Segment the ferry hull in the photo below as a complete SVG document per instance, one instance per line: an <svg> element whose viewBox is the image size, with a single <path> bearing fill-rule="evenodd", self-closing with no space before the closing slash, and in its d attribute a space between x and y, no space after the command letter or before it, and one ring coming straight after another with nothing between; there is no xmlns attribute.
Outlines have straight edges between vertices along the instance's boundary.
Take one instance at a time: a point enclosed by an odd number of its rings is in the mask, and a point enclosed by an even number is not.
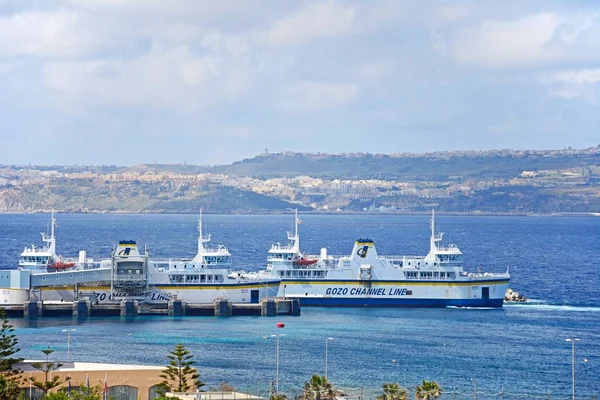
<svg viewBox="0 0 600 400"><path fill-rule="evenodd" d="M326 307L392 307L405 308L464 307L493 308L502 307L506 290L509 284L509 279L495 280L484 280L456 281L452 282L438 281L374 281L367 283L363 283L351 280L315 281L282 281L279 292L279 296L299 299L302 306Z"/></svg>
<svg viewBox="0 0 600 400"><path fill-rule="evenodd" d="M467 307L472 308L501 308L503 304L503 299L459 299L455 300L445 299L388 299L366 298L339 298L297 297L300 301L301 306L310 307L348 307L357 308L361 307L392 308L437 308L454 307L463 308Z"/></svg>
<svg viewBox="0 0 600 400"><path fill-rule="evenodd" d="M218 299L228 299L235 303L257 303L265 297L275 297L279 286L279 282L263 282L259 283L250 283L223 285L208 285L204 286L194 285L151 285L146 292L112 292L109 285L92 285L79 287L79 298L87 297L92 301L102 304L118 303L123 300L131 299L153 304L167 303L168 301L177 299L194 304L210 303ZM73 301L75 297L74 287L42 287L42 300L57 301Z"/></svg>

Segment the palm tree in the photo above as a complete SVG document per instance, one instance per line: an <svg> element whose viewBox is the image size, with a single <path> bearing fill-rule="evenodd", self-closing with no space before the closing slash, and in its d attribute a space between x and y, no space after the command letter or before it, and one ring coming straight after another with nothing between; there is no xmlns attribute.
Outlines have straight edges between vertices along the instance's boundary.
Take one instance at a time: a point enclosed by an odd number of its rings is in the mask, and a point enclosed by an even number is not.
<svg viewBox="0 0 600 400"><path fill-rule="evenodd" d="M303 391L301 397L305 400L329 400L334 398L335 394L333 390L332 385L325 376L316 375L316 374L311 377L309 381L305 382Z"/></svg>
<svg viewBox="0 0 600 400"><path fill-rule="evenodd" d="M407 400L407 390L399 385L398 383L385 383L382 385L383 391L383 395L377 396L377 400Z"/></svg>
<svg viewBox="0 0 600 400"><path fill-rule="evenodd" d="M416 400L434 400L440 397L443 392L442 389L437 382L433 381L429 381L423 380L422 384L419 385L415 390L415 396Z"/></svg>

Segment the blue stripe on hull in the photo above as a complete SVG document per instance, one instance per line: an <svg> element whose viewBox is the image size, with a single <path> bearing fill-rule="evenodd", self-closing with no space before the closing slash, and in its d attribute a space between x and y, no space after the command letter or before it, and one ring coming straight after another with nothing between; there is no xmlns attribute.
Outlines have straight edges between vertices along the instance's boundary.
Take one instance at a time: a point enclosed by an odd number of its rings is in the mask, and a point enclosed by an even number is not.
<svg viewBox="0 0 600 400"><path fill-rule="evenodd" d="M503 299L402 299L358 298L337 298L331 297L327 298L299 297L301 306L316 307L386 307L409 308L432 308L457 307L501 308L503 304Z"/></svg>

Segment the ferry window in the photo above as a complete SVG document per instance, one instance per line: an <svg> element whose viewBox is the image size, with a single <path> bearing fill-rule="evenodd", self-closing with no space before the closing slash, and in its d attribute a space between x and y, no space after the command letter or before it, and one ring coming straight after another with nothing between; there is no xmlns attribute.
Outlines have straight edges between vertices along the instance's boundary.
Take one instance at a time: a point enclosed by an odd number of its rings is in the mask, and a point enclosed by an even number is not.
<svg viewBox="0 0 600 400"><path fill-rule="evenodd" d="M184 269L187 269L187 264L185 264L184 267Z"/></svg>
<svg viewBox="0 0 600 400"><path fill-rule="evenodd" d="M213 276L211 275L207 275L207 282L212 282L213 278Z"/></svg>
<svg viewBox="0 0 600 400"><path fill-rule="evenodd" d="M200 275L200 282L202 283L206 281L206 275Z"/></svg>
<svg viewBox="0 0 600 400"><path fill-rule="evenodd" d="M286 276L289 277L291 276L291 271L286 271Z"/></svg>

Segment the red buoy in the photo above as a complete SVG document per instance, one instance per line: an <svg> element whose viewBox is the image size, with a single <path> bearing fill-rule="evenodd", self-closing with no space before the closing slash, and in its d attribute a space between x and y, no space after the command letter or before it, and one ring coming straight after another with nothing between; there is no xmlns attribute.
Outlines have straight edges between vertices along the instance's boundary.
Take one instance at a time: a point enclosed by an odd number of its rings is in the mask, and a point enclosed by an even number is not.
<svg viewBox="0 0 600 400"><path fill-rule="evenodd" d="M279 328L284 328L285 326L286 325L282 322L278 322L277 324L276 322L276 327Z"/></svg>

